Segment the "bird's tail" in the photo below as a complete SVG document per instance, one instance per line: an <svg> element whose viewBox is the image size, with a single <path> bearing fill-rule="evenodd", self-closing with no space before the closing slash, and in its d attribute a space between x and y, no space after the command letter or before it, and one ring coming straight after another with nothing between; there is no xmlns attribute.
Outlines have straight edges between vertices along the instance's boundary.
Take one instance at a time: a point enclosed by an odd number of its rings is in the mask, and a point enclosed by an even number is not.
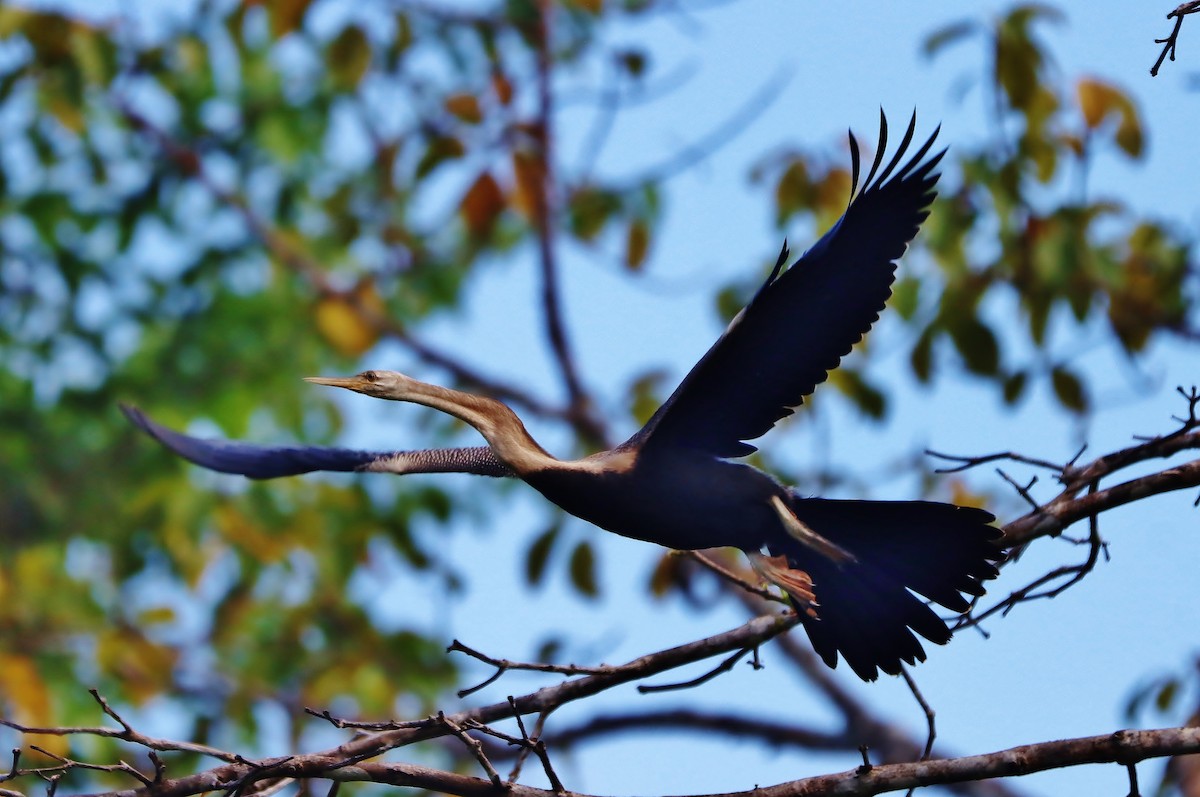
<svg viewBox="0 0 1200 797"><path fill-rule="evenodd" d="M997 575L996 563L1004 557L997 543L1001 531L990 524L995 518L984 510L923 501L900 502L812 499L793 496L789 507L802 527L850 556L831 557L805 541L804 535L781 536L768 545L771 555L785 557L790 566L811 578L811 588L793 596L814 649L830 667L836 666L839 652L854 672L865 680L875 680L879 670L897 675L901 662L914 663L926 657L914 631L936 644L945 644L952 636L945 623L927 603L936 603L953 612L966 612L970 602L962 595L977 596L984 594L983 582Z"/></svg>

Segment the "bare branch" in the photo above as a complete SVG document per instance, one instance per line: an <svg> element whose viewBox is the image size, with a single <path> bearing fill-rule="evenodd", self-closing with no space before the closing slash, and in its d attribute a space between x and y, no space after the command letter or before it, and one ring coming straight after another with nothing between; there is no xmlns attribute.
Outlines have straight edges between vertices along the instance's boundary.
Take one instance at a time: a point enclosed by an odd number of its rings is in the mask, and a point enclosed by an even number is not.
<svg viewBox="0 0 1200 797"><path fill-rule="evenodd" d="M1159 472L1136 478L1082 497L1065 492L1038 510L1030 513L1006 525L1002 542L1006 546L1019 546L1039 537L1057 535L1073 523L1091 515L1158 494L1200 486L1200 458ZM1193 445L1200 444L1200 434L1192 434Z"/></svg>
<svg viewBox="0 0 1200 797"><path fill-rule="evenodd" d="M755 648L745 648L735 653L720 663L717 667L698 677L685 682L659 685L638 685L638 693L645 694L657 692L681 690L696 687L708 682L723 673L731 671L735 664ZM760 669L761 665L755 663L755 669Z"/></svg>
<svg viewBox="0 0 1200 797"><path fill-rule="evenodd" d="M728 713L696 711L688 709L635 712L596 716L576 726L548 735L545 741L557 749L573 747L595 739L632 731L653 732L667 729L700 733L710 737L716 732L737 739L756 739L773 747L793 747L803 750L841 751L854 748L859 742L850 738L843 732L829 732L788 722L780 722Z"/></svg>
<svg viewBox="0 0 1200 797"><path fill-rule="evenodd" d="M928 760L932 752L933 745L937 735L936 728L936 713L923 696L908 668L902 665L900 673L923 712L927 722L927 739L920 760Z"/></svg>
<svg viewBox="0 0 1200 797"><path fill-rule="evenodd" d="M1081 542L1089 545L1088 555L1082 563L1059 567L1043 575L1024 587L1011 593L1008 597L981 613L970 612L956 625L955 629L977 625L987 618L997 613L1006 615L1018 604L1035 600L1054 598L1080 581L1093 570L1105 545L1099 533L1098 514L1092 514L1089 518L1089 538ZM1088 495L1094 494L1097 488L1094 482ZM1056 586L1043 589L1052 583Z"/></svg>
<svg viewBox="0 0 1200 797"><path fill-rule="evenodd" d="M319 777L340 780L376 779L382 783L413 786L462 795L494 795L495 789L491 781L402 764L365 764L361 762L395 748L453 733L445 721L433 717L397 729L358 736L331 750L252 762L238 756L232 763L183 777L158 781L153 786L109 793L109 797L180 797L212 791L234 790L245 795L256 782L286 778L298 779ZM569 680L514 699L443 716L460 727L481 725L511 718L516 714L544 714L564 704L592 696L608 689L719 655L756 647L796 626L800 620L794 613L760 616L739 627L711 637L653 653L597 673ZM514 794L554 794L515 785L508 789ZM100 728L101 735L116 736L127 732ZM183 744L168 743L163 749L185 749ZM50 729L68 734L71 729Z"/></svg>
<svg viewBox="0 0 1200 797"><path fill-rule="evenodd" d="M477 685L459 690L457 693L460 698L465 697L478 691L493 683L509 670L516 670L551 673L567 675L598 675L612 672L614 668L602 665L589 667L574 665L558 665L533 662L529 663L491 657L466 645L456 639L447 648L447 652L460 652L496 668L496 672Z"/></svg>
<svg viewBox="0 0 1200 797"><path fill-rule="evenodd" d="M558 198L554 193L556 177L553 85L554 59L551 32L555 3L548 0L538 2L536 75L537 79L538 113L534 124L538 149L536 156L541 165L540 178L535 190L533 220L537 237L542 288L542 310L547 338L565 386L568 398L568 413L575 426L600 443L610 445L604 423L597 418L593 402L583 386L568 339L562 313L558 263L554 239L558 214Z"/></svg>
<svg viewBox="0 0 1200 797"><path fill-rule="evenodd" d="M713 795L708 797L803 797L820 794L871 795L923 786L954 784L969 781L1009 777L1082 764L1114 763L1126 766L1151 758L1200 752L1200 728L1171 728L1145 731L1119 731L1112 734L1020 746L982 755L910 763L869 765L845 772L793 781L750 791ZM405 764L364 763L356 766L347 766L325 776L339 780L364 781L423 788L471 797L495 794L489 781ZM508 791L514 797L551 797L554 792L514 784ZM134 793L117 793L110 797L134 797Z"/></svg>
<svg viewBox="0 0 1200 797"><path fill-rule="evenodd" d="M88 691L98 703L106 714L122 725L121 729L101 727L44 727L28 726L0 717L0 724L27 735L71 736L75 735L92 736L119 739L156 751L171 751L197 754L211 757L228 762L241 762L246 761L240 755L205 745L188 742L171 741L147 736L135 730L110 708L106 700L94 688ZM13 770L16 771L18 751L14 750Z"/></svg>
<svg viewBox="0 0 1200 797"><path fill-rule="evenodd" d="M470 751L487 774L492 785L498 789L504 788L504 782L495 768L485 754L481 743L469 735L465 729L457 723L450 719L442 712L438 712L437 721L450 730ZM471 727L486 727L474 723Z"/></svg>

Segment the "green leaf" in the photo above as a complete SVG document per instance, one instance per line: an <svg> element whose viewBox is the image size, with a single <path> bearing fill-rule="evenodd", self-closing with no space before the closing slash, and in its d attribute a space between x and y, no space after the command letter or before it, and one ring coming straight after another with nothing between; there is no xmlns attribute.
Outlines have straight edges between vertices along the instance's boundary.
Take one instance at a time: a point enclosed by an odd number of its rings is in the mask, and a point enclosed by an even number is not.
<svg viewBox="0 0 1200 797"><path fill-rule="evenodd" d="M830 373L829 382L847 397L862 412L869 417L876 420L882 419L886 413L886 397L879 389L867 382L860 371L844 366Z"/></svg>
<svg viewBox="0 0 1200 797"><path fill-rule="evenodd" d="M325 60L335 85L344 90L352 90L357 88L371 63L371 43L362 29L356 25L349 25L330 43Z"/></svg>
<svg viewBox="0 0 1200 797"><path fill-rule="evenodd" d="M1081 413L1086 412L1089 403L1084 385L1076 375L1062 366L1056 366L1052 371L1051 375L1054 392L1062 406L1074 412Z"/></svg>
<svg viewBox="0 0 1200 797"><path fill-rule="evenodd" d="M1009 405L1014 404L1023 395L1027 382L1027 373L1024 371L1016 371L1004 379L1003 386L1003 398L1005 403Z"/></svg>
<svg viewBox="0 0 1200 797"><path fill-rule="evenodd" d="M927 327L922 333L915 344L910 355L910 364L914 374L919 382L927 383L931 380L933 366L932 347L934 336L934 331L932 327Z"/></svg>
<svg viewBox="0 0 1200 797"><path fill-rule="evenodd" d="M596 579L596 567L594 550L590 543L585 540L577 544L570 557L569 570L572 583L580 593L590 598L598 597L599 592Z"/></svg>
<svg viewBox="0 0 1200 797"><path fill-rule="evenodd" d="M571 230L576 237L584 241L591 241L601 232L610 220L621 208L621 200L617 194L592 186L586 186L575 191L570 198L568 204L568 215Z"/></svg>
<svg viewBox="0 0 1200 797"><path fill-rule="evenodd" d="M1155 706L1160 712L1165 713L1171 708L1179 691L1179 682L1174 679L1168 679L1158 691L1155 697Z"/></svg>
<svg viewBox="0 0 1200 797"><path fill-rule="evenodd" d="M439 166L450 160L461 158L465 153L465 147L459 139L449 136L437 136L430 141L416 168L416 176L418 180L427 176Z"/></svg>
<svg viewBox="0 0 1200 797"><path fill-rule="evenodd" d="M544 577L549 557L560 532L560 526L556 523L538 535L534 540L526 554L525 576L527 584L532 586L540 584Z"/></svg>
<svg viewBox="0 0 1200 797"><path fill-rule="evenodd" d="M936 30L925 38L921 45L922 54L927 57L934 57L947 47L977 33L980 29L979 24L974 20L967 19L951 23Z"/></svg>
<svg viewBox="0 0 1200 797"><path fill-rule="evenodd" d="M990 328L974 317L968 317L950 327L949 331L952 339L963 360L968 371L979 375L990 376L997 372L999 364L999 348L995 337Z"/></svg>
<svg viewBox="0 0 1200 797"><path fill-rule="evenodd" d="M907 321L912 320L919 306L920 280L905 277L898 281L894 286L891 301L891 305L902 318Z"/></svg>

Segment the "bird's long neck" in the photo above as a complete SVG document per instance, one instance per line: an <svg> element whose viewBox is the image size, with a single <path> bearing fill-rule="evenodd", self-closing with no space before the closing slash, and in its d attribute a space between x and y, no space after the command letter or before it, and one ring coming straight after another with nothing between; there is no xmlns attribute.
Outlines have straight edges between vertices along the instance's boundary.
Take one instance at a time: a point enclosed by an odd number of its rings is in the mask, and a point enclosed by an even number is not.
<svg viewBox="0 0 1200 797"><path fill-rule="evenodd" d="M413 380L403 400L427 406L449 414L474 427L485 439L498 458L518 476L556 465L560 462L545 451L530 435L517 415L504 404L496 400Z"/></svg>

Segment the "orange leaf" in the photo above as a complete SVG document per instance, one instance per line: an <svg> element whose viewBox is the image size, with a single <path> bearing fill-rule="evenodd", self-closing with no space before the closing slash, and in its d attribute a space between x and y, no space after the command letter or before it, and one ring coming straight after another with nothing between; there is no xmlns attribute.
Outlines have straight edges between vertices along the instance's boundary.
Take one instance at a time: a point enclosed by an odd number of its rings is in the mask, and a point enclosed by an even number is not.
<svg viewBox="0 0 1200 797"><path fill-rule="evenodd" d="M474 237L483 237L489 234L498 216L505 208L506 200L502 190L491 174L485 171L481 173L467 191L461 201L459 210L468 229Z"/></svg>
<svg viewBox="0 0 1200 797"><path fill-rule="evenodd" d="M515 151L513 155L513 165L515 180L515 191L514 204L530 221L536 221L540 216L541 196L543 188L544 170L541 159L529 151Z"/></svg>
<svg viewBox="0 0 1200 797"><path fill-rule="evenodd" d="M444 106L448 112L463 121L474 124L482 122L482 112L478 100L474 95L463 93L458 93L448 96L444 102Z"/></svg>
<svg viewBox="0 0 1200 797"><path fill-rule="evenodd" d="M649 229L647 223L641 219L634 219L628 229L626 247L626 267L632 271L638 271L644 262L648 250L649 240Z"/></svg>
<svg viewBox="0 0 1200 797"><path fill-rule="evenodd" d="M492 73L491 80L493 89L497 97L502 105L508 106L511 102L514 92L511 81L501 72L497 70Z"/></svg>

